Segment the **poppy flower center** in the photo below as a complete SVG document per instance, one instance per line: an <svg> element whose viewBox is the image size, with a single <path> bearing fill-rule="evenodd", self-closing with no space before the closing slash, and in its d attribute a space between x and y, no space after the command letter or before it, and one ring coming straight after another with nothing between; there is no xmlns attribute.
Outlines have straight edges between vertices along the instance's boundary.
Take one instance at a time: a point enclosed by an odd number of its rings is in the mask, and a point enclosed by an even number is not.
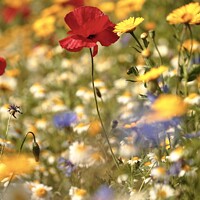
<svg viewBox="0 0 200 200"><path fill-rule="evenodd" d="M92 34L88 36L87 39L92 39L96 37L94 36L96 35Z"/></svg>

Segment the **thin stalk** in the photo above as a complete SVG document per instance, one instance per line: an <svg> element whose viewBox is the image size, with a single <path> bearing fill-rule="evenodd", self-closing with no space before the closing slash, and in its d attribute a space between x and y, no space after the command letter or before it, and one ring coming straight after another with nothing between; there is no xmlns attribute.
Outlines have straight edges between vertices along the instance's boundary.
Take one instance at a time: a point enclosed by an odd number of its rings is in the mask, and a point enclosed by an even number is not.
<svg viewBox="0 0 200 200"><path fill-rule="evenodd" d="M187 28L188 28L190 34L191 44L189 54L187 61L187 63L184 63L183 67L184 77L184 82L185 80L184 87L184 95L187 96L188 94L188 89L187 85L188 77L188 70L190 63L192 55L193 43L193 36L191 28L189 24L185 25L186 27Z"/></svg>
<svg viewBox="0 0 200 200"><path fill-rule="evenodd" d="M34 133L30 131L28 132L27 132L23 140L19 150L18 156L20 156L23 146L28 135L28 134L32 134L34 141L36 144L36 139ZM4 190L2 197L2 200L3 200L4 195L6 192L8 188L11 183L14 176L15 176L15 172L12 172L12 173L9 180L7 185L5 189Z"/></svg>
<svg viewBox="0 0 200 200"><path fill-rule="evenodd" d="M133 37L137 43L141 50L143 50L143 48L141 44L133 32L130 32L130 33Z"/></svg>
<svg viewBox="0 0 200 200"><path fill-rule="evenodd" d="M154 163L147 172L145 177L144 176L144 180L142 182L142 184L141 184L139 189L138 192L142 192L141 191L145 183L145 178L150 172L153 168L155 165L155 163Z"/></svg>
<svg viewBox="0 0 200 200"><path fill-rule="evenodd" d="M10 113L8 120L6 129L5 136L2 146L0 154L0 157L2 157L5 147L5 144L7 140L9 127L10 125L10 121L12 116Z"/></svg>
<svg viewBox="0 0 200 200"><path fill-rule="evenodd" d="M90 47L90 54L91 58L92 70L91 76L92 82L92 86L94 95L96 110L99 118L99 122L100 121L103 132L103 136L104 135L108 145L113 159L117 167L118 169L119 167L119 165L116 158L114 154L109 140L108 135L104 126L101 116L99 109L97 98L96 89L95 90L94 79L94 60L92 55L92 51Z"/></svg>
<svg viewBox="0 0 200 200"><path fill-rule="evenodd" d="M27 132L24 138L20 147L19 154L19 156L21 152L26 139L28 135L28 134L32 134L34 142L35 143L36 143L36 139L34 133L30 131L28 132Z"/></svg>
<svg viewBox="0 0 200 200"><path fill-rule="evenodd" d="M184 26L181 34L180 41L180 47L178 55L178 66L179 70L176 70L180 72L181 70L182 66L183 68L184 78L184 79L188 77L185 77L186 73L186 69L184 63L183 63L183 67L182 65L180 62L181 62L181 54L183 46L184 37L186 32L186 28L188 27ZM178 91L180 82L178 80L177 82L176 93L179 94L179 93ZM184 93L187 94L187 81L184 86Z"/></svg>
<svg viewBox="0 0 200 200"><path fill-rule="evenodd" d="M187 71L189 67L192 55L193 45L193 36L191 28L189 24L186 24L185 27L188 28L190 36L191 42L191 44L189 54L187 61L187 63L185 63L183 67L184 77L185 82L184 89L184 95L187 96L188 94L187 79L188 81L188 71Z"/></svg>
<svg viewBox="0 0 200 200"><path fill-rule="evenodd" d="M160 65L163 65L162 57L157 45L155 41L155 38L153 36L152 40L157 52L159 56L160 61Z"/></svg>
<svg viewBox="0 0 200 200"><path fill-rule="evenodd" d="M188 68L191 60L193 48L193 34L191 28L191 27L188 23L187 27L189 31L191 43L189 54L188 63Z"/></svg>

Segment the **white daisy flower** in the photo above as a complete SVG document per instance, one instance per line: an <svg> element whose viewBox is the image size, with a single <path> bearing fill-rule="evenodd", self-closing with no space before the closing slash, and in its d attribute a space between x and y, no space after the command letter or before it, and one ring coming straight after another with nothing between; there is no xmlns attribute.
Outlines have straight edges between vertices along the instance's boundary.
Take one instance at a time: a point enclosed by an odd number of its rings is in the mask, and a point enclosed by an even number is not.
<svg viewBox="0 0 200 200"><path fill-rule="evenodd" d="M82 200L86 199L87 195L87 191L85 189L79 188L72 186L69 191L69 194L71 198L71 200Z"/></svg>
<svg viewBox="0 0 200 200"><path fill-rule="evenodd" d="M52 196L52 187L47 186L43 184L37 183L30 183L30 185L29 186L32 192L31 200L50 200Z"/></svg>
<svg viewBox="0 0 200 200"><path fill-rule="evenodd" d="M164 179L166 176L166 169L163 167L156 167L152 169L151 172L151 176L156 179Z"/></svg>
<svg viewBox="0 0 200 200"><path fill-rule="evenodd" d="M181 157L182 159L183 153L184 155L184 151L183 147L178 147L172 151L168 157L167 157L170 162L175 162L179 160Z"/></svg>
<svg viewBox="0 0 200 200"><path fill-rule="evenodd" d="M77 165L81 167L84 167L89 165L90 161L91 154L94 152L93 149L93 147L85 144L82 142L80 143L76 141L76 142L73 143L69 148L69 159L72 163Z"/></svg>
<svg viewBox="0 0 200 200"><path fill-rule="evenodd" d="M166 199L175 195L175 191L172 187L168 185L157 184L150 190L149 194L150 196L150 200L165 199Z"/></svg>

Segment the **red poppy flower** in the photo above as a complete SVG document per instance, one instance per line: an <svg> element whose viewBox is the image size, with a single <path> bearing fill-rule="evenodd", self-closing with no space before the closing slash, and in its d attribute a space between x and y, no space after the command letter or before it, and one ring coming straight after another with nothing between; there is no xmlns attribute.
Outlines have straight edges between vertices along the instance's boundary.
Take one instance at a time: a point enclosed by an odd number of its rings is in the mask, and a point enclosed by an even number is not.
<svg viewBox="0 0 200 200"><path fill-rule="evenodd" d="M4 58L0 57L0 75L3 75L5 71L6 65L6 60Z"/></svg>
<svg viewBox="0 0 200 200"><path fill-rule="evenodd" d="M108 16L103 13L102 11L97 8L88 6L84 6L82 7L76 8L75 10L69 13L65 16L65 21L71 30L67 33L71 35L59 41L60 45L67 50L73 52L77 52L81 50L85 47L89 48L93 48L93 56L97 55L98 49L97 42L100 42L102 46L108 46L117 41L119 37L113 31L115 24L114 24L109 20Z"/></svg>
<svg viewBox="0 0 200 200"><path fill-rule="evenodd" d="M17 16L19 15L22 16L23 19L25 19L29 16L31 11L29 7L26 5L23 6L18 8L12 7L7 6L3 8L2 13L3 20L7 23L9 23L13 21L16 17Z"/></svg>

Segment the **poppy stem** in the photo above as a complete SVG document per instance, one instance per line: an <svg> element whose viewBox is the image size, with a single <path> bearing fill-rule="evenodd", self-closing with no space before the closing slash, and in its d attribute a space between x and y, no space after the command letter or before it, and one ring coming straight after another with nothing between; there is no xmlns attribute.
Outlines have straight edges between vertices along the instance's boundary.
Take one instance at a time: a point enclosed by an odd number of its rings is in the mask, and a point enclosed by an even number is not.
<svg viewBox="0 0 200 200"><path fill-rule="evenodd" d="M91 47L90 49L91 60L92 68L91 78L92 80L92 86L94 95L96 110L99 118L99 122L100 121L103 132L103 136L104 135L108 145L113 159L117 167L118 169L119 167L119 165L116 158L114 154L109 140L108 135L104 126L101 116L99 109L97 98L96 89L95 90L94 79L94 61Z"/></svg>

